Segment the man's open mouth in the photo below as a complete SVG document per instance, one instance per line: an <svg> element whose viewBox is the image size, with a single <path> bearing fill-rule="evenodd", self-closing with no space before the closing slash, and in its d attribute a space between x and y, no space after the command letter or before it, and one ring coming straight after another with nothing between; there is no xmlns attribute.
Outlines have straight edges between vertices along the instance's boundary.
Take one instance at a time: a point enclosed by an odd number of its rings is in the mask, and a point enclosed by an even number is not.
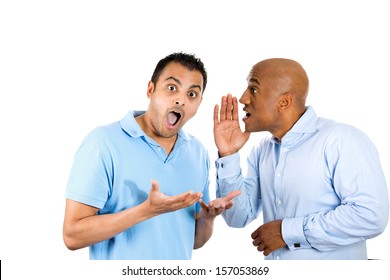
<svg viewBox="0 0 390 280"><path fill-rule="evenodd" d="M168 118L168 122L171 126L175 126L178 123L182 116L180 112L176 111L171 111L168 113L167 120Z"/></svg>
<svg viewBox="0 0 390 280"><path fill-rule="evenodd" d="M245 114L244 118L242 119L246 119L250 117L252 115L250 113L244 110Z"/></svg>

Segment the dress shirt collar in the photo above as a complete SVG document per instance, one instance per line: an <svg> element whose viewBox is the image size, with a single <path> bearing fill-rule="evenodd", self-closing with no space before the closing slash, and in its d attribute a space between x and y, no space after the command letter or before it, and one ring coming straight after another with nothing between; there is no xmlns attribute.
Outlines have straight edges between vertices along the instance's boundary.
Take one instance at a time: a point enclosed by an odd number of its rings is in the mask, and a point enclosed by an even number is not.
<svg viewBox="0 0 390 280"><path fill-rule="evenodd" d="M302 138L306 138L304 136L315 132L318 118L315 112L311 106L307 106L305 112L298 120L294 125L286 134L282 139L281 143L274 137L272 137L272 142L280 144L286 148L290 148L294 146L299 143Z"/></svg>

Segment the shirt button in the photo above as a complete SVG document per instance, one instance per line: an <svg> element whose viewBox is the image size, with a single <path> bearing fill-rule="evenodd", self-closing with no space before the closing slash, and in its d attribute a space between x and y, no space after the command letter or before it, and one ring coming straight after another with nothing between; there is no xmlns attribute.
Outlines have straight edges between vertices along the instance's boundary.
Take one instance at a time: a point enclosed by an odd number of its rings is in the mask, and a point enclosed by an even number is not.
<svg viewBox="0 0 390 280"><path fill-rule="evenodd" d="M283 201L279 200L278 199L277 204L281 205L279 204L282 204L282 202Z"/></svg>
<svg viewBox="0 0 390 280"><path fill-rule="evenodd" d="M160 151L161 151L161 147L158 147L157 150Z"/></svg>
<svg viewBox="0 0 390 280"><path fill-rule="evenodd" d="M276 256L275 259L276 260L280 260L280 256Z"/></svg>
<svg viewBox="0 0 390 280"><path fill-rule="evenodd" d="M277 177L281 177L281 174L279 173L278 172Z"/></svg>

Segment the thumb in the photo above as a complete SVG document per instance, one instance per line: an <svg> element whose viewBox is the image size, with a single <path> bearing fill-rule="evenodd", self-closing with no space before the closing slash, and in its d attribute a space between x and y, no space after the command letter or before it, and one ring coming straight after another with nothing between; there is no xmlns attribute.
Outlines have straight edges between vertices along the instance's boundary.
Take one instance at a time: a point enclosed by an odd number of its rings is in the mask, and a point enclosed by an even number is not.
<svg viewBox="0 0 390 280"><path fill-rule="evenodd" d="M153 192L158 192L160 191L159 186L157 181L152 179L151 182L152 185L151 190Z"/></svg>
<svg viewBox="0 0 390 280"><path fill-rule="evenodd" d="M208 210L209 208L210 207L206 204L205 203L202 199L198 199L200 200L198 201L203 209Z"/></svg>

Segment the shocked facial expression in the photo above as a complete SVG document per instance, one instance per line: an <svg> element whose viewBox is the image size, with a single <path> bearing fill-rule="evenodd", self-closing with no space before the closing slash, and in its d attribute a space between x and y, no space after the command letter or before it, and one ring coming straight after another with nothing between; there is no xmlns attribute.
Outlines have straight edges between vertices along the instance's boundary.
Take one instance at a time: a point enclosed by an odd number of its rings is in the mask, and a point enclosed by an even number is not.
<svg viewBox="0 0 390 280"><path fill-rule="evenodd" d="M149 109L152 133L156 136L165 138L176 137L178 132L188 120L194 116L198 109L202 99L203 85L203 75L198 71L192 71L178 63L172 62L167 65L161 74L156 84L150 81L148 85L148 96L150 99Z"/></svg>

